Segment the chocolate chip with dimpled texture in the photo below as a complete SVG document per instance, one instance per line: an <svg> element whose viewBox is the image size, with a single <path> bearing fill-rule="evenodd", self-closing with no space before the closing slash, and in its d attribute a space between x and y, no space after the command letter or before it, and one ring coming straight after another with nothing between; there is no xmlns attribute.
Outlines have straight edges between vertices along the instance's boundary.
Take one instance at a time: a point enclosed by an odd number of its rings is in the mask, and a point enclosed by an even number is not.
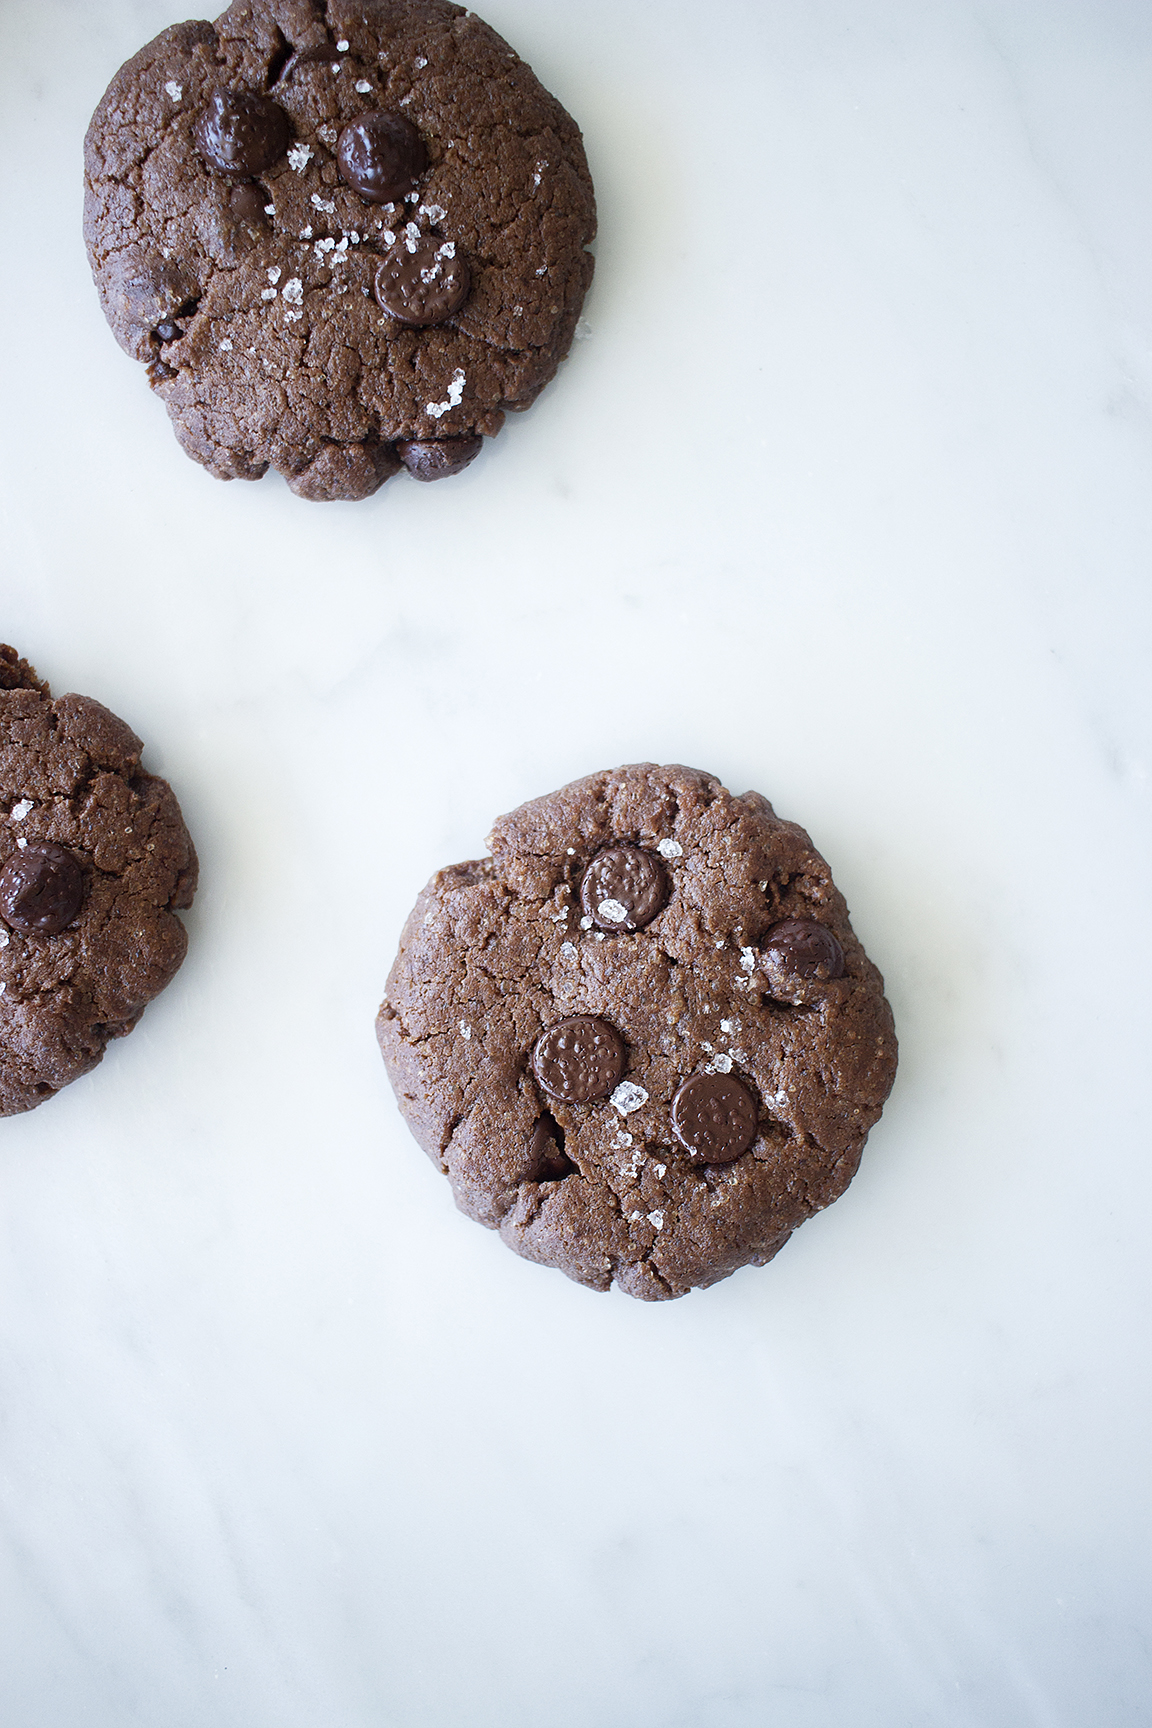
<svg viewBox="0 0 1152 1728"><path fill-rule="evenodd" d="M823 924L815 920L791 918L779 922L768 931L762 945L762 958L765 970L792 978L825 980L841 977L845 970L843 951L835 935Z"/></svg>
<svg viewBox="0 0 1152 1728"><path fill-rule="evenodd" d="M668 896L668 877L663 864L650 852L636 846L620 844L604 848L591 861L581 881L580 896L584 913L602 930L608 932L635 931L651 922L663 908Z"/></svg>
<svg viewBox="0 0 1152 1728"><path fill-rule="evenodd" d="M729 1074L695 1074L682 1083L672 1098L671 1118L674 1135L694 1158L705 1163L727 1163L738 1159L751 1146L756 1134L757 1107L748 1087Z"/></svg>
<svg viewBox="0 0 1152 1728"><path fill-rule="evenodd" d="M38 842L14 853L0 873L0 916L14 931L30 934L55 935L63 931L75 918L83 901L84 887L82 870L76 859L66 848L51 842Z"/></svg>
<svg viewBox="0 0 1152 1728"><path fill-rule="evenodd" d="M413 188L428 164L427 150L418 129L404 115L378 110L363 114L342 129L337 142L336 156L339 175L364 201L381 204L395 202Z"/></svg>
<svg viewBox="0 0 1152 1728"><path fill-rule="evenodd" d="M455 255L455 245L432 236L423 236L410 242L403 238L397 241L376 272L373 292L380 307L398 321L411 327L427 327L444 323L463 306L471 287L471 274L466 262Z"/></svg>
<svg viewBox="0 0 1152 1728"><path fill-rule="evenodd" d="M210 94L208 105L196 126L197 146L206 163L217 173L247 177L264 171L285 154L291 133L289 117L279 105L253 91L215 91Z"/></svg>
<svg viewBox="0 0 1152 1728"><path fill-rule="evenodd" d="M479 434L439 440L408 440L397 442L396 452L408 472L418 481L429 482L458 474L471 463L482 447L483 439Z"/></svg>
<svg viewBox="0 0 1152 1728"><path fill-rule="evenodd" d="M561 1101L574 1104L593 1102L607 1097L619 1082L624 1070L626 1054L622 1037L610 1023L596 1016L575 1016L555 1023L540 1035L531 1052L531 1066L537 1080L544 1090Z"/></svg>

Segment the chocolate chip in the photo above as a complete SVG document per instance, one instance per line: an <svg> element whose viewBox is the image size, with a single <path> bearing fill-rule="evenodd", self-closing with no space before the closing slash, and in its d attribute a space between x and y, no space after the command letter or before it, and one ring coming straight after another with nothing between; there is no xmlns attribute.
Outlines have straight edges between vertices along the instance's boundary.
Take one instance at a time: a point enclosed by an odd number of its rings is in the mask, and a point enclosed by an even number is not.
<svg viewBox="0 0 1152 1728"><path fill-rule="evenodd" d="M367 202L384 204L396 201L413 188L428 162L426 147L418 130L405 116L392 112L372 111L362 115L344 127L339 136L336 153L338 171L342 179Z"/></svg>
<svg viewBox="0 0 1152 1728"><path fill-rule="evenodd" d="M185 333L179 325L166 321L158 324L155 328L154 334L161 343L168 343L181 338Z"/></svg>
<svg viewBox="0 0 1152 1728"><path fill-rule="evenodd" d="M404 324L421 327L439 324L451 317L463 304L470 290L471 278L467 264L455 255L455 245L427 235L411 240L402 236L393 246L376 273L374 289L377 301L386 312Z"/></svg>
<svg viewBox="0 0 1152 1728"><path fill-rule="evenodd" d="M14 853L0 872L0 915L11 928L19 932L53 935L62 931L76 917L83 899L84 887L82 870L74 856L62 846L51 842L38 842Z"/></svg>
<svg viewBox="0 0 1152 1728"><path fill-rule="evenodd" d="M152 388L177 376L177 370L161 360L155 359L146 366L146 375Z"/></svg>
<svg viewBox="0 0 1152 1728"><path fill-rule="evenodd" d="M480 435L467 435L441 440L419 440L401 441L396 446L396 451L407 470L418 481L431 481L458 474L471 462L480 451L483 441Z"/></svg>
<svg viewBox="0 0 1152 1728"><path fill-rule="evenodd" d="M265 171L285 153L291 131L289 118L283 109L269 99L252 91L230 91L214 90L196 127L196 144L209 167L222 174L248 176Z"/></svg>
<svg viewBox="0 0 1152 1728"><path fill-rule="evenodd" d="M584 872L580 892L583 910L602 931L634 931L649 923L663 908L668 894L668 877L663 865L655 855L639 847L621 844L605 848L597 854Z"/></svg>
<svg viewBox="0 0 1152 1728"><path fill-rule="evenodd" d="M229 206L232 213L236 218L251 227L266 228L267 222L265 206L270 200L263 188L249 183L243 183L233 187L229 194Z"/></svg>
<svg viewBox="0 0 1152 1728"><path fill-rule="evenodd" d="M619 1082L625 1066L625 1046L620 1034L608 1022L594 1016L578 1016L558 1021L541 1034L532 1050L531 1065L537 1081L552 1096L569 1103L584 1103L607 1097Z"/></svg>
<svg viewBox="0 0 1152 1728"><path fill-rule="evenodd" d="M766 935L762 947L762 962L766 971L793 978L828 980L842 976L845 970L843 951L835 935L823 924L810 919L789 918L773 926Z"/></svg>
<svg viewBox="0 0 1152 1728"><path fill-rule="evenodd" d="M695 1074L682 1083L672 1099L671 1121L674 1135L693 1157L710 1164L731 1162L743 1155L756 1137L757 1105L747 1086L732 1076L723 1074Z"/></svg>
<svg viewBox="0 0 1152 1728"><path fill-rule="evenodd" d="M524 1179L538 1182L558 1180L572 1173L576 1167L564 1152L564 1133L549 1112L545 1112L536 1123L529 1144L529 1171Z"/></svg>

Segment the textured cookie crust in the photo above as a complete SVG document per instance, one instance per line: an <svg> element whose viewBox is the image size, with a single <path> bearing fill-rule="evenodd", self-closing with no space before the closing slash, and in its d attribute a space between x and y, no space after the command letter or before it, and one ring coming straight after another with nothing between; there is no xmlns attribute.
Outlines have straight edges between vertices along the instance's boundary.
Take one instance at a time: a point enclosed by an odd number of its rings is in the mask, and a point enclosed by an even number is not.
<svg viewBox="0 0 1152 1728"><path fill-rule="evenodd" d="M147 366L185 451L219 477L257 479L273 466L303 498L359 499L376 490L407 459L397 444L495 435L507 410L528 407L568 352L593 267L594 199L579 130L507 44L479 19L444 0L239 0L214 23L188 22L165 31L120 69L94 114L86 140L85 239L104 310L121 347ZM432 328L406 328L379 306L372 293L380 263L416 233L452 244L471 272L471 293L458 313ZM405 115L420 130L429 159L414 192L397 205L370 204L339 177L335 146L345 124L375 109ZM259 92L285 110L292 128L287 152L257 176L242 181L209 169L197 145L196 128L215 90Z"/></svg>
<svg viewBox="0 0 1152 1728"><path fill-rule="evenodd" d="M377 1021L378 1039L401 1110L418 1141L449 1178L459 1208L499 1233L519 1253L601 1291L614 1280L636 1298L665 1300L772 1258L799 1224L843 1193L895 1078L896 1041L880 975L853 935L845 903L803 829L778 819L760 794L731 795L711 776L685 767L642 764L584 778L499 820L489 840L493 856L440 871L424 890L406 924ZM605 1019L626 1041L625 1085L612 1100L568 1105L543 1092L529 1055L544 1028L581 1014ZM708 1164L689 1156L670 1128L673 1097L686 1078L716 1073L741 1080L755 1100L756 1128L752 1147L733 1162ZM621 842L647 850L667 867L669 892L665 906L642 929L605 934L581 908L581 877L598 853ZM842 977L770 978L768 932L795 917L815 921L835 934L844 952Z"/></svg>
<svg viewBox="0 0 1152 1728"><path fill-rule="evenodd" d="M33 1108L99 1062L110 1039L130 1032L149 1001L170 981L184 958L187 936L175 910L190 907L196 883L197 859L174 795L166 782L140 769L141 741L100 703L75 694L52 699L49 688L11 648L0 645L0 882L11 859L45 841L67 849L83 872L83 899L77 914L57 935L15 929L0 915L0 1114L10 1115Z"/></svg>

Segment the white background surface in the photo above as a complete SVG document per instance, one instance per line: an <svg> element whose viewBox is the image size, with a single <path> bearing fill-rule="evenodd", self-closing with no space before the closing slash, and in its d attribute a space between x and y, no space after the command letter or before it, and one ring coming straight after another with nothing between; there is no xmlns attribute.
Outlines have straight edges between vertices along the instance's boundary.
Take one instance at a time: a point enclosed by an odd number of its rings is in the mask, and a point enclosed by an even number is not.
<svg viewBox="0 0 1152 1728"><path fill-rule="evenodd" d="M80 245L80 144L89 113L120 62L183 10L162 0L0 0L3 604L0 630L62 691L91 693L129 720L178 792L203 860L188 963L133 1036L46 1109L0 1124L0 1687L5 1728L1075 1728L1148 1722L1148 680L1152 338L1152 16L1140 0L715 0L709 5L497 0L483 9L583 124L603 219L589 326L554 386L458 480L423 488L402 477L359 506L301 504L278 482L218 484L180 454L160 406L104 327ZM514 1256L461 1216L395 1114L371 1028L404 913L434 867L479 853L493 815L590 769L643 758L686 761L765 792L825 850L895 1005L903 1065L855 1184L771 1265L666 1306L594 1295Z"/></svg>

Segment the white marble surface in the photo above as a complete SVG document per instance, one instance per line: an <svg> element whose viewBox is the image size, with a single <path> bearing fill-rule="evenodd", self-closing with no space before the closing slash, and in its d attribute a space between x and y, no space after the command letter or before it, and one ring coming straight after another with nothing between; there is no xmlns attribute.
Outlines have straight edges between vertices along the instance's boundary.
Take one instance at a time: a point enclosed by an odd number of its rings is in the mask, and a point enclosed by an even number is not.
<svg viewBox="0 0 1152 1728"><path fill-rule="evenodd" d="M88 114L120 60L182 11L172 0L2 0L0 86L3 137L2 628L59 689L92 693L130 720L178 791L204 861L187 966L131 1039L50 1106L0 1127L0 1690L5 1728L1070 1728L1149 1721L1148 694L1152 329L1152 13L1132 0L673 0L495 0L485 11L583 123L603 214L590 329L550 392L453 484L395 483L361 506L304 506L277 483L219 485L182 457L141 377L104 329L80 244L80 143ZM825 850L890 988L903 1048L898 1086L849 1195L799 1234L773 1266L659 1308L594 1295L519 1260L462 1217L396 1117L371 1030L402 916L434 866L479 852L492 815L589 769L644 757L688 761L765 792Z"/></svg>

